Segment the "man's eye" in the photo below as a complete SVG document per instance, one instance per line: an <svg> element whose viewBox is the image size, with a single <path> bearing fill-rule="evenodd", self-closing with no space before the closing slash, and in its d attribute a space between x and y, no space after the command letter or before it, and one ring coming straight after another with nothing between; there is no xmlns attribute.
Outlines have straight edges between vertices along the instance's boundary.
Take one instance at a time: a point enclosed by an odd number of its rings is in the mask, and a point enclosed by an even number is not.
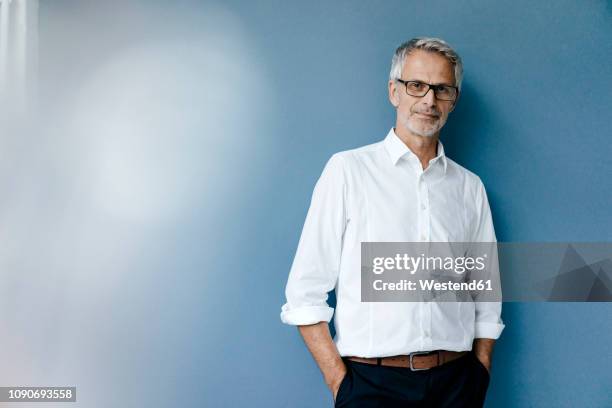
<svg viewBox="0 0 612 408"><path fill-rule="evenodd" d="M418 90L422 90L424 86L424 84L417 82L410 82L408 85L410 89L417 91Z"/></svg>
<svg viewBox="0 0 612 408"><path fill-rule="evenodd" d="M435 91L438 93L443 94L445 95L450 93L450 88L449 88L445 86L437 86Z"/></svg>

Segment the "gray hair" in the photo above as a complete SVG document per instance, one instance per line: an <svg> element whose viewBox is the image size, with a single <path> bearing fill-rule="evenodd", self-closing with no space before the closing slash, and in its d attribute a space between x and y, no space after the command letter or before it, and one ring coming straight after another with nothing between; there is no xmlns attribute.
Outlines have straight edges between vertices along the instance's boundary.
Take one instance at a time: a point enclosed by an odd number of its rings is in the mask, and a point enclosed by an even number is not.
<svg viewBox="0 0 612 408"><path fill-rule="evenodd" d="M416 37L400 45L397 49L392 59L392 63L389 78L391 80L401 79L401 77L406 57L415 49L419 49L431 52L437 52L446 58L454 67L455 84L460 90L463 77L463 67L461 58L451 46L443 40L438 38L422 37Z"/></svg>

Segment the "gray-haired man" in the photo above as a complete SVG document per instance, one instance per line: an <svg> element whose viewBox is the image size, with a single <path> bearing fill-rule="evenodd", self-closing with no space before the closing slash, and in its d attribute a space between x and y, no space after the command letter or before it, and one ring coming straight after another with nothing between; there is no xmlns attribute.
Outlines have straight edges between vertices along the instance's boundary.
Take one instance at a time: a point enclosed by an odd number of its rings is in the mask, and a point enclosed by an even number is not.
<svg viewBox="0 0 612 408"><path fill-rule="evenodd" d="M403 302L361 303L360 243L368 242L495 242L496 238L485 190L480 178L445 156L438 134L458 101L462 77L462 63L456 52L443 40L432 38L416 38L401 45L394 54L388 87L389 99L397 113L395 126L381 142L334 154L317 182L286 288L287 303L282 307L281 318L284 323L298 326L306 344L320 368L338 407L482 407L488 385L493 344L503 330L500 302ZM327 303L327 293L336 288L337 300L334 320L336 335L332 341L327 324L334 313Z"/></svg>

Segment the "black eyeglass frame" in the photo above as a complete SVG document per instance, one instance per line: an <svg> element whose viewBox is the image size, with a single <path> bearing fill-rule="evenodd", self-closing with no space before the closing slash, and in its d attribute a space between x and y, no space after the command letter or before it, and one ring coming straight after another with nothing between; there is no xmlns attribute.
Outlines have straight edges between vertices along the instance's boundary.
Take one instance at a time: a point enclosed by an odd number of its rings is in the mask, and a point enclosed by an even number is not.
<svg viewBox="0 0 612 408"><path fill-rule="evenodd" d="M405 89L407 94L411 96L418 97L424 97L428 93L430 89L433 89L434 94L437 100L453 102L456 101L459 95L459 91L458 87L444 84L431 84L415 80L403 80L398 78L395 80L405 85ZM436 87L447 87L455 89L456 93L455 97L452 99L440 99L436 93ZM424 85L427 85L427 90L421 95L414 95L409 93L407 86L410 82L417 83Z"/></svg>

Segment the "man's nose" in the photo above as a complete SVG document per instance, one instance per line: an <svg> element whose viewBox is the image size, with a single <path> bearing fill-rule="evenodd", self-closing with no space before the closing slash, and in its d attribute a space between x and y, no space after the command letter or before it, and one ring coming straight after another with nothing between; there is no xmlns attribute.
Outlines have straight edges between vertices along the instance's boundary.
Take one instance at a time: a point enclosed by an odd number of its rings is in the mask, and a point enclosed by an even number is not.
<svg viewBox="0 0 612 408"><path fill-rule="evenodd" d="M435 93L433 89L431 87L427 92L422 98L423 102L431 106L434 106L436 103Z"/></svg>

